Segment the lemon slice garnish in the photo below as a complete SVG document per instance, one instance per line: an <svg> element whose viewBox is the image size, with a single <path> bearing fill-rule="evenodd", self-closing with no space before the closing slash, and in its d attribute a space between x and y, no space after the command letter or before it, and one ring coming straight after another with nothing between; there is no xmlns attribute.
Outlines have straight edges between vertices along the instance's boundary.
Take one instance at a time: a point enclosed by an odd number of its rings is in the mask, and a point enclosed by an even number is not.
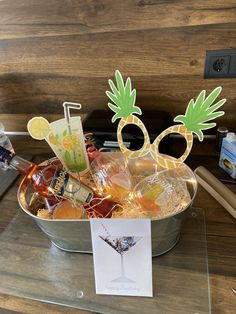
<svg viewBox="0 0 236 314"><path fill-rule="evenodd" d="M28 121L27 127L28 131L32 138L39 140L43 140L47 136L50 131L50 127L49 123L45 118L41 117L34 117Z"/></svg>
<svg viewBox="0 0 236 314"><path fill-rule="evenodd" d="M77 135L71 134L69 134L65 136L62 142L63 145L65 149L71 150L75 150L78 145L80 144L79 137Z"/></svg>

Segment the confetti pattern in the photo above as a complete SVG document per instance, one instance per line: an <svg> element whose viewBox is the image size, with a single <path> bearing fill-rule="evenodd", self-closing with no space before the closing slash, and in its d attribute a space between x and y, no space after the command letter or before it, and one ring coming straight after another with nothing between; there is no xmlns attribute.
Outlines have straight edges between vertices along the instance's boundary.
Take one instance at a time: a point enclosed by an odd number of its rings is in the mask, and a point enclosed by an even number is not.
<svg viewBox="0 0 236 314"><path fill-rule="evenodd" d="M140 238L140 237L129 236L119 237L114 237L110 236L104 237L101 236L99 237L103 240L120 254L122 254L125 252L129 251L129 249L135 245Z"/></svg>

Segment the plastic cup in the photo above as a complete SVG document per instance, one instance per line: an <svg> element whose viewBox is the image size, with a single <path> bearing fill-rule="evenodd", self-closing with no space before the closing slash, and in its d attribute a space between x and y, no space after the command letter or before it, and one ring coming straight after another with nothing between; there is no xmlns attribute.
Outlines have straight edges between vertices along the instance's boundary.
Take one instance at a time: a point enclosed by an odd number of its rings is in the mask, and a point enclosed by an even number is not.
<svg viewBox="0 0 236 314"><path fill-rule="evenodd" d="M124 202L129 195L132 189L133 183L132 177L125 162L124 157L119 160L116 160L110 156L101 152L100 155L92 161L91 166L92 175L95 183L97 187L97 191L103 195L110 195L113 200L119 202Z"/></svg>
<svg viewBox="0 0 236 314"><path fill-rule="evenodd" d="M61 119L50 123L50 131L45 139L58 158L68 171L73 173L80 173L81 175L85 173L89 170L89 162L85 146L83 131L80 117L71 117L69 125L66 119Z"/></svg>
<svg viewBox="0 0 236 314"><path fill-rule="evenodd" d="M195 195L197 187L197 182L195 177L193 173L189 167L183 164L176 168L167 170L163 170L145 178L138 183L134 188L135 200L141 206L144 211L148 211L153 212L154 217L159 218L168 216L182 211L188 207L191 203Z"/></svg>

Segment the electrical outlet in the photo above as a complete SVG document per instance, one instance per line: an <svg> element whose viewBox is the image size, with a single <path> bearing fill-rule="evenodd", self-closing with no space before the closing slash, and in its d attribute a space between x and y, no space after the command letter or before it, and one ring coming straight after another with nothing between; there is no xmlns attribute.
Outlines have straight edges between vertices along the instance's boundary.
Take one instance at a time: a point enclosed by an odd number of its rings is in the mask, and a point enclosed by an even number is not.
<svg viewBox="0 0 236 314"><path fill-rule="evenodd" d="M206 54L204 78L231 78L236 77L236 49L226 49L228 50L207 51Z"/></svg>

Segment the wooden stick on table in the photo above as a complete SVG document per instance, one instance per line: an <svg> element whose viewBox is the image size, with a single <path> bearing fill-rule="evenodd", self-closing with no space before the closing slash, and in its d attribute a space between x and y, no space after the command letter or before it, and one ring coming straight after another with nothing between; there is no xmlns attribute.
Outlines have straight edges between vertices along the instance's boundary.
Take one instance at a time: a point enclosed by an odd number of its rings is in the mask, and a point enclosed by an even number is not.
<svg viewBox="0 0 236 314"><path fill-rule="evenodd" d="M211 173L205 168L205 167L201 166L197 168L196 167L195 173L197 180L201 186L209 192L236 220L236 195L221 182Z"/></svg>

